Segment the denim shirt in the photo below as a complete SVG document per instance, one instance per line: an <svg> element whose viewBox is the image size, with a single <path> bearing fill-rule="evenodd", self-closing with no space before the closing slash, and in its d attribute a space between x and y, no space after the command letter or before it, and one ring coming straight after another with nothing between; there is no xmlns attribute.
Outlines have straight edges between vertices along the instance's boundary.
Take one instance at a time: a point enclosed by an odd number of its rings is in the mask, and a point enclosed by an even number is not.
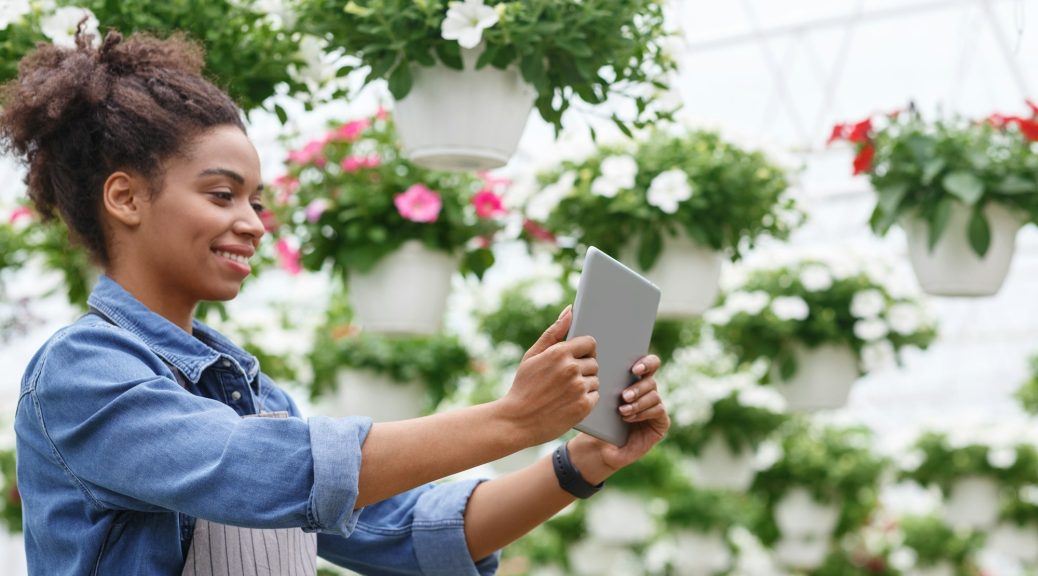
<svg viewBox="0 0 1038 576"><path fill-rule="evenodd" d="M191 335L145 307L114 281L102 275L88 302L109 320L90 313L52 336L32 359L22 380L16 418L18 486L23 500L25 543L30 573L52 575L180 575L183 566L182 525L192 518L255 528L299 527L318 534L319 556L364 574L492 574L497 570L498 554L473 563L464 538L463 512L478 480L424 486L355 511L362 446L372 423L366 418L301 418L293 400L260 371L257 360L212 329L196 321ZM262 411L288 411L290 418L241 418ZM179 384L169 365L181 371L188 389Z"/></svg>

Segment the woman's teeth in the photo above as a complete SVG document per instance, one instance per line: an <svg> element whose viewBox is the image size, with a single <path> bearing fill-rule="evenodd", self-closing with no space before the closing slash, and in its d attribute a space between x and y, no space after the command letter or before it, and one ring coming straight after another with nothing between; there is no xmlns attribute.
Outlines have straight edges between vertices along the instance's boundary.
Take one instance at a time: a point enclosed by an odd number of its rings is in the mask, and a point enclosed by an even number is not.
<svg viewBox="0 0 1038 576"><path fill-rule="evenodd" d="M213 252L218 255L229 259L247 266L250 260L247 257L222 251L217 250Z"/></svg>

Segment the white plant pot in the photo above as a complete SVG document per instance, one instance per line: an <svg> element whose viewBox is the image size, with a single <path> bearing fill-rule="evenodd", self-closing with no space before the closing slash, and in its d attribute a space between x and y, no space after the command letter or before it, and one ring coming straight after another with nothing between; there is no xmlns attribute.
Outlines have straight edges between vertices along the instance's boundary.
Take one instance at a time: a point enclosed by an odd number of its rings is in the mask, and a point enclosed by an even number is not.
<svg viewBox="0 0 1038 576"><path fill-rule="evenodd" d="M468 171L487 170L504 166L514 154L537 95L534 87L525 82L515 66L500 70L489 65L477 71L475 66L482 49L462 49L464 70L454 70L440 64L431 67L413 66L413 86L407 96L395 104L395 119L404 155L416 164L429 168Z"/></svg>
<svg viewBox="0 0 1038 576"><path fill-rule="evenodd" d="M790 410L798 412L811 412L839 408L846 405L851 387L859 377L858 362L852 350L848 346L834 345L823 345L813 349L798 345L793 349L798 368L789 380L782 380L777 363L772 366L771 380L777 391L785 397Z"/></svg>
<svg viewBox="0 0 1038 576"><path fill-rule="evenodd" d="M27 563L25 553L24 537L22 533L13 534L0 531L0 566L4 567L3 573L13 576L28 574Z"/></svg>
<svg viewBox="0 0 1038 576"><path fill-rule="evenodd" d="M337 388L335 393L320 397L316 403L315 408L324 415L339 417L346 416L369 416L376 422L384 422L411 419L423 415L427 404L427 395L424 385L420 382L399 383L386 376L367 370L347 369L337 371Z"/></svg>
<svg viewBox="0 0 1038 576"><path fill-rule="evenodd" d="M612 545L633 545L647 542L654 532L654 522L648 511L648 502L643 498L617 491L607 491L599 494L589 502L585 519L585 524L589 537L596 541Z"/></svg>
<svg viewBox="0 0 1038 576"><path fill-rule="evenodd" d="M1002 522L989 534L987 543L989 547L1006 556L1025 564L1034 565L1038 564L1038 524L1032 523L1023 526Z"/></svg>
<svg viewBox="0 0 1038 576"><path fill-rule="evenodd" d="M751 485L756 473L754 466L754 451L744 449L734 453L721 435L715 435L705 444L698 455L688 460L689 473L697 486L710 489L724 489L738 491L745 491Z"/></svg>
<svg viewBox="0 0 1038 576"><path fill-rule="evenodd" d="M834 531L839 517L839 509L835 503L823 503L816 501L807 489L801 487L797 487L792 489L783 496L775 506L774 515L776 523L784 538L797 539L820 538L828 540Z"/></svg>
<svg viewBox="0 0 1038 576"><path fill-rule="evenodd" d="M910 573L913 576L954 576L955 574L954 566L949 561L942 561L934 565L930 566L915 567Z"/></svg>
<svg viewBox="0 0 1038 576"><path fill-rule="evenodd" d="M688 530L680 530L673 535L673 541L675 546L672 566L675 576L709 576L729 569L733 559L731 552L721 533L717 530L707 533Z"/></svg>
<svg viewBox="0 0 1038 576"><path fill-rule="evenodd" d="M1008 273L1015 247L1015 237L1023 221L1007 209L995 203L988 203L984 210L991 228L991 243L988 251L983 258L978 257L970 246L967 235L971 209L955 201L946 229L931 252L928 244L929 226L924 219L904 218L901 223L907 234L909 257L915 274L923 290L929 294L941 296L988 296L997 293Z"/></svg>
<svg viewBox="0 0 1038 576"><path fill-rule="evenodd" d="M431 250L417 241L407 241L400 249L384 258L367 274L351 273L348 278L348 294L356 322L366 331L380 333L425 335L434 333L438 330L443 317L451 285L451 278L458 266L458 258L443 252Z"/></svg>
<svg viewBox="0 0 1038 576"><path fill-rule="evenodd" d="M830 536L822 536L790 537L785 536L773 546L773 553L776 561L785 567L803 570L812 570L818 568L824 561L830 550Z"/></svg>
<svg viewBox="0 0 1038 576"><path fill-rule="evenodd" d="M979 476L968 476L954 482L944 502L944 510L945 520L953 527L966 530L978 530L993 527L997 520L999 512L999 495L1000 491L998 483L990 478Z"/></svg>
<svg viewBox="0 0 1038 576"><path fill-rule="evenodd" d="M628 266L637 271L662 290L657 316L662 319L684 319L697 317L713 306L717 299L724 256L722 252L702 247L685 236L676 237L666 236L658 259L650 270L643 270L637 264L636 247L632 246L624 252L623 259Z"/></svg>

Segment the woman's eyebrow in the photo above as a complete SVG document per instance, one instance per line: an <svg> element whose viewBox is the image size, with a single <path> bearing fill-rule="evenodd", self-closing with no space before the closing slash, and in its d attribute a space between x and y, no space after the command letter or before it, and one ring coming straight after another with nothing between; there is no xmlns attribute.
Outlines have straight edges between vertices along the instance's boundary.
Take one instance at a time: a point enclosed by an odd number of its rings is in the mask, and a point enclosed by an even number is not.
<svg viewBox="0 0 1038 576"><path fill-rule="evenodd" d="M208 168L200 172L197 176L199 178L210 176L224 176L230 178L242 186L245 182L245 178L239 173L230 169L218 167ZM264 188L262 183L257 186L257 192L261 192Z"/></svg>

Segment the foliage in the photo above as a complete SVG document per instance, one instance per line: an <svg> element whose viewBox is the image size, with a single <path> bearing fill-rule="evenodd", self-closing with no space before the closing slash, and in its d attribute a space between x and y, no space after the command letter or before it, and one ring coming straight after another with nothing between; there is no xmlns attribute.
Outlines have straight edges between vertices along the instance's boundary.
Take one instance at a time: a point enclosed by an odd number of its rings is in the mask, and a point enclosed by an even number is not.
<svg viewBox="0 0 1038 576"><path fill-rule="evenodd" d="M762 495L770 512L790 489L800 487L807 489L816 500L837 505L841 509L835 535L840 536L862 526L877 506L880 479L885 467L885 461L871 452L871 434L864 428L841 428L813 426L802 420L791 420L779 430L782 455L773 465L757 473L751 490ZM779 537L778 529L770 515L755 530L764 542L771 543Z"/></svg>
<svg viewBox="0 0 1038 576"><path fill-rule="evenodd" d="M902 478L912 480L922 485L937 485L947 495L956 481L968 476L985 476L997 481L1004 487L1021 487L1033 482L1038 476L1038 451L1034 446L1023 444L1012 446L991 446L977 440L958 441L944 434L936 432L925 432L916 442L913 449L917 462L906 463L901 472Z"/></svg>
<svg viewBox="0 0 1038 576"><path fill-rule="evenodd" d="M603 148L582 162L565 161L558 169L538 176L542 189L526 208L531 220L544 220L545 228L560 238L568 238L572 246L561 250L558 257L572 268L585 247L593 245L649 271L656 264L668 238L686 237L699 247L727 252L736 260L763 235L785 240L801 218L787 194L788 181L783 170L760 152L743 150L712 132L669 133L658 129L637 140Z"/></svg>
<svg viewBox="0 0 1038 576"><path fill-rule="evenodd" d="M179 32L202 44L206 52L206 65L204 71L216 84L222 87L246 110L260 108L265 100L274 94L277 86L286 85L291 93L306 93L306 85L289 72L295 67L305 65L299 53L300 33L289 26L284 18L272 18L253 7L253 3L230 0L190 0L175 2L150 2L146 0L56 0L55 7L74 6L89 9L99 19L101 35L113 28L125 34L136 32L148 32L159 37L166 37ZM40 26L53 14L53 9L44 9L42 1L21 19L0 30L0 82L13 78L16 73L17 62L39 42L49 42Z"/></svg>
<svg viewBox="0 0 1038 576"><path fill-rule="evenodd" d="M665 90L664 76L677 66L660 45L665 36L663 7L657 0L590 0L583 2L558 2L554 0L488 1L497 21L482 31L477 69L489 66L500 69L517 66L523 78L537 90L536 107L544 119L560 130L563 115L577 100L596 106L615 96L632 102L637 112L630 118L611 117L622 130L648 125L671 114L654 107L648 94L639 94L639 89L650 84ZM463 68L462 49L458 41L443 38L443 28L451 2L443 0L302 0L299 26L325 38L331 48L360 60L360 68L367 69L363 84L385 78L394 97L401 100L410 92L417 67L430 67L440 63L457 71ZM337 74L346 75L354 71L354 63L345 58ZM467 4L483 5L482 0L470 0Z"/></svg>
<svg viewBox="0 0 1038 576"><path fill-rule="evenodd" d="M0 483L0 490L4 490L0 499L0 518L9 533L20 533L22 529L22 504L16 481L16 455L14 449L0 451L0 474L2 474L2 483Z"/></svg>
<svg viewBox="0 0 1038 576"><path fill-rule="evenodd" d="M301 264L309 270L320 270L327 264L339 275L369 272L378 262L410 240L418 240L428 248L452 254L464 253L462 270L480 276L494 262L490 244L493 236L502 226L500 199L487 182L468 174L425 170L402 158L391 119L382 111L375 116L334 126L329 132L290 154L288 160L289 172L276 183L279 190L274 209L281 224L279 236L296 235L302 244ZM406 204L409 194L418 194L418 204ZM431 210L426 202L440 203L440 208Z"/></svg>
<svg viewBox="0 0 1038 576"><path fill-rule="evenodd" d="M1029 378L1016 392L1016 397L1020 402L1025 411L1033 415L1038 415L1038 354L1031 358L1030 362L1031 374Z"/></svg>
<svg viewBox="0 0 1038 576"><path fill-rule="evenodd" d="M946 525L941 519L934 517L909 516L900 519L899 528L903 536L903 546L915 552L917 566L932 566L944 561L949 562L954 568L958 576L970 576L978 573L972 561L983 543L983 538L980 533L959 532Z"/></svg>
<svg viewBox="0 0 1038 576"><path fill-rule="evenodd" d="M967 231L968 240L975 253L983 257L991 243L990 224L982 211L988 203L996 203L1018 212L1027 220L1038 220L1038 159L1032 151L1032 143L1038 139L1038 122L1035 118L995 115L980 123L956 117L927 121L912 106L910 109L896 113L867 118L859 122L835 127L832 138L851 141L856 149L855 173L866 173L879 198L869 223L877 234L884 234L897 221L906 217L920 217L928 223L928 239L931 250L944 232L955 204L970 208L972 214ZM1033 116L1038 113L1034 105L1029 103Z"/></svg>
<svg viewBox="0 0 1038 576"><path fill-rule="evenodd" d="M405 383L417 380L425 385L430 407L434 407L456 387L459 380L473 370L473 360L466 348L455 337L443 335L396 337L363 332L348 323L349 312L341 297L333 300L328 315L328 322L318 330L309 360L313 370L313 380L311 384L311 396L315 398L336 389L338 371L343 368L365 369L384 375L397 382Z"/></svg>
<svg viewBox="0 0 1038 576"><path fill-rule="evenodd" d="M844 274L821 261L805 260L788 265L754 271L740 288L724 296L723 305L705 316L713 324L716 337L743 362L750 363L762 358L772 361L783 379L789 379L797 370L795 349L798 345L813 348L828 344L848 346L860 361L862 374L893 363L906 345L926 349L936 336L936 330L926 319L919 301L911 297L896 296L884 285L863 272Z"/></svg>
<svg viewBox="0 0 1038 576"><path fill-rule="evenodd" d="M1001 517L1020 526L1038 526L1038 484L1029 484L1005 492L1002 504Z"/></svg>
<svg viewBox="0 0 1038 576"><path fill-rule="evenodd" d="M757 522L761 511L760 502L751 494L722 490L710 490L698 489L690 486L683 490L675 492L669 496L667 511L663 517L668 533L684 528L706 533L717 530L724 534L733 526L749 526Z"/></svg>

